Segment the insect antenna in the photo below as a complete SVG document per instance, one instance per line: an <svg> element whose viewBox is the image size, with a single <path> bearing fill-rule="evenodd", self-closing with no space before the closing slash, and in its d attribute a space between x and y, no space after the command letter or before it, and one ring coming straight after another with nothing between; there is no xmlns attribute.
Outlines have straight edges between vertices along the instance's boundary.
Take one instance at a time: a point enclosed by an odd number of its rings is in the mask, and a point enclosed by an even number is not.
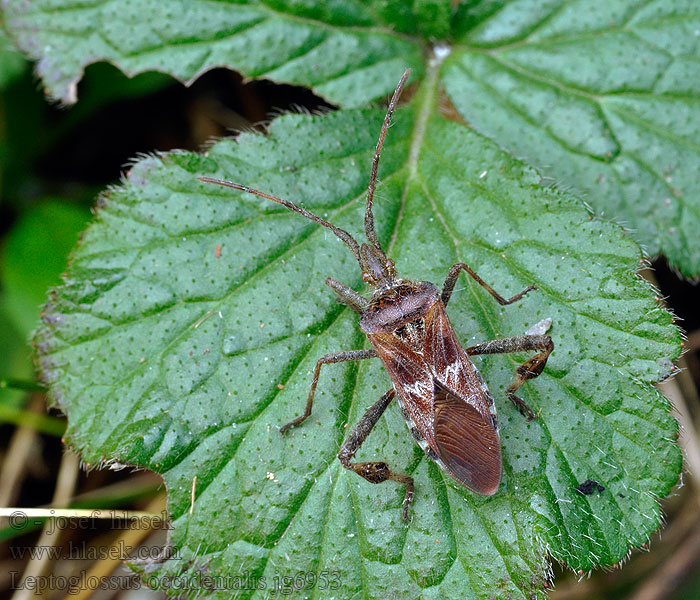
<svg viewBox="0 0 700 600"><path fill-rule="evenodd" d="M410 73L410 69L406 69L398 84L390 101L377 144L373 160L371 174L368 189L365 217L364 221L366 236L369 242L383 255L384 254L376 234L372 209L374 192L376 187L376 182L380 155L393 112L397 104Z"/></svg>
<svg viewBox="0 0 700 600"><path fill-rule="evenodd" d="M348 232L333 225L327 221L300 207L289 201L279 198L258 190L230 181L204 176L196 178L200 181L215 184L249 193L265 198L282 205L291 210L296 212L313 221L329 229L342 241L349 247L358 262L361 262L359 245L355 239Z"/></svg>

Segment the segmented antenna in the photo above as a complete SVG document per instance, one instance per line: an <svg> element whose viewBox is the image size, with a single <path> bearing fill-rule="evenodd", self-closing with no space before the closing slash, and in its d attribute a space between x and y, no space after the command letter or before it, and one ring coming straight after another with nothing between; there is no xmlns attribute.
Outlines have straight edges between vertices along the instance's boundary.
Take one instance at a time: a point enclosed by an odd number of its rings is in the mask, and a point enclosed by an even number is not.
<svg viewBox="0 0 700 600"><path fill-rule="evenodd" d="M366 236L368 240L381 254L385 256L377 237L374 225L374 219L372 211L373 199L376 183L380 155L393 112L397 104L410 73L410 69L406 69L398 84L390 101L377 144L373 160L371 174L368 189L365 217L364 220Z"/></svg>

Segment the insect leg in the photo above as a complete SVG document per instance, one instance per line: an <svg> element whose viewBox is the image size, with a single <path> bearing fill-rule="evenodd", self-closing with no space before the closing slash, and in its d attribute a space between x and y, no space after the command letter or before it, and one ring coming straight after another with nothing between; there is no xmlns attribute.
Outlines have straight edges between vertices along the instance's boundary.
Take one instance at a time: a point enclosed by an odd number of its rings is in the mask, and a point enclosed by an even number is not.
<svg viewBox="0 0 700 600"><path fill-rule="evenodd" d="M357 360L367 359L376 357L376 352L372 349L366 350L358 350L327 354L322 357L318 360L315 368L311 386L304 414L281 427L279 432L283 434L290 428L298 425L310 416L313 404L313 399L320 373L320 369L323 364L329 364Z"/></svg>
<svg viewBox="0 0 700 600"><path fill-rule="evenodd" d="M528 421L535 418L535 414L529 406L520 398L515 393L527 380L535 378L541 374L554 347L553 341L549 335L525 335L525 336L506 338L494 340L464 349L468 355L505 353L537 350L542 351L521 365L516 370L516 380L506 389L506 395L515 405Z"/></svg>
<svg viewBox="0 0 700 600"><path fill-rule="evenodd" d="M373 405L367 411L353 428L343 443L338 453L338 457L341 463L345 468L353 471L372 483L381 483L388 480L395 481L406 486L402 512L403 521L408 521L408 509L413 497L414 487L413 478L407 475L393 472L385 462L368 462L354 463L350 462L393 398L396 392L392 389L387 392Z"/></svg>
<svg viewBox="0 0 700 600"><path fill-rule="evenodd" d="M496 300L500 305L507 305L517 301L528 293L536 288L532 285L528 286L522 291L508 299L505 299L500 295L490 286L479 277L476 272L472 270L469 266L464 263L457 263L452 266L446 278L441 296L442 302L446 306L452 294L460 270L464 270Z"/></svg>
<svg viewBox="0 0 700 600"><path fill-rule="evenodd" d="M338 300L342 303L347 305L359 314L363 314L367 308L369 302L359 294L341 283L329 277L327 278L325 283L335 291L338 296Z"/></svg>

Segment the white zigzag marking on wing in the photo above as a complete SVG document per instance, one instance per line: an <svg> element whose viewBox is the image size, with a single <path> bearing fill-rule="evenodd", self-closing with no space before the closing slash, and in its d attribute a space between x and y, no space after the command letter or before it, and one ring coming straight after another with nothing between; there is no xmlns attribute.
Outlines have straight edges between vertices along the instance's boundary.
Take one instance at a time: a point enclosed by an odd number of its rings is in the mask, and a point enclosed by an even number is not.
<svg viewBox="0 0 700 600"><path fill-rule="evenodd" d="M405 389L410 393L416 395L423 395L428 391L431 395L433 391L430 382L418 379L411 385L405 385Z"/></svg>
<svg viewBox="0 0 700 600"><path fill-rule="evenodd" d="M444 367L443 374L444 380L447 385L452 388L456 388L461 376L463 367L462 362L458 360Z"/></svg>

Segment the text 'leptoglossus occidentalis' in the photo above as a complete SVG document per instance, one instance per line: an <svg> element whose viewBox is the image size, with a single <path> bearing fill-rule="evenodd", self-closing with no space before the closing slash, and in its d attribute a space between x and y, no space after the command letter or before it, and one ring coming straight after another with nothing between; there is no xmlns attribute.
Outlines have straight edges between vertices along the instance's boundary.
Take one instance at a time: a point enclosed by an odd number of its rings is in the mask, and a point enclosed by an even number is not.
<svg viewBox="0 0 700 600"><path fill-rule="evenodd" d="M350 234L291 202L234 182L201 176L199 180L250 193L278 203L329 229L348 246L362 269L364 282L373 288L370 300L330 277L325 283L334 290L339 300L361 315L360 326L374 348L333 353L321 357L316 364L304 414L279 429L283 434L310 417L321 365L379 357L394 384L363 416L353 428L341 446L338 457L343 466L375 484L390 480L406 485L402 516L406 521L414 487L413 477L395 472L384 462L350 462L395 395L413 437L429 457L461 484L474 492L487 496L496 493L501 479L501 449L494 401L481 375L468 356L474 355L530 351L540 352L518 367L515 381L506 389L506 395L528 420L535 417L533 410L515 393L523 384L541 373L554 346L545 326L521 336L494 340L463 349L445 312L460 271L465 271L501 305L513 304L535 288L531 285L509 299L503 298L463 262L450 267L441 294L431 282L415 282L397 277L394 262L386 256L376 235L372 208L381 151L391 118L409 74L408 69L402 77L389 104L374 155L367 195L364 227L368 243L359 244Z"/></svg>

